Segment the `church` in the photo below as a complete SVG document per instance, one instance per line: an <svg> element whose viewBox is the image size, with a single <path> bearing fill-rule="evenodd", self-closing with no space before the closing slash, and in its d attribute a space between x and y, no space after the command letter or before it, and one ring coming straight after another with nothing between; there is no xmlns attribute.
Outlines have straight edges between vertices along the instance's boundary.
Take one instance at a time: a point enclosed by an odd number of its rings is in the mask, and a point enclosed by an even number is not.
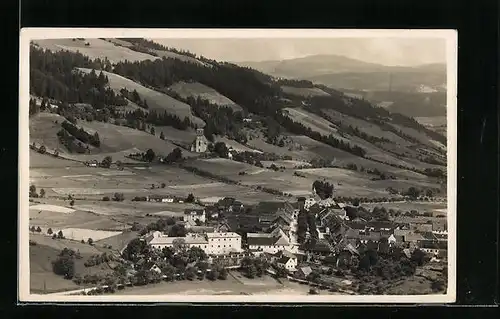
<svg viewBox="0 0 500 319"><path fill-rule="evenodd" d="M204 135L204 130L199 128L196 131L196 137L194 141L192 142L191 147L191 152L202 153L207 152L208 142L207 138Z"/></svg>

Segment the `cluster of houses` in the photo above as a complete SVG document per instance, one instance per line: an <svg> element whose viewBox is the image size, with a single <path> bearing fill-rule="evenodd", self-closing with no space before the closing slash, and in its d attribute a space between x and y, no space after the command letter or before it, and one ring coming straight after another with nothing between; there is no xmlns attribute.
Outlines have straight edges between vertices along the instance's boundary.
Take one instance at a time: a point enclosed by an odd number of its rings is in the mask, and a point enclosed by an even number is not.
<svg viewBox="0 0 500 319"><path fill-rule="evenodd" d="M445 229L433 227L433 223L396 223L392 221L375 221L349 220L346 211L346 206L331 199L323 200L312 198L300 198L296 203L280 202L261 203L248 212L244 205L233 198L226 198L200 209L185 209L183 222L189 233L185 237L170 237L160 232L154 232L146 236L146 242L154 248L174 247L179 241L190 247L198 247L212 258L228 261L228 265L235 265L245 256L261 256L290 272L303 268L297 265L309 261L311 256L326 257L336 257L337 261L357 255L361 246L375 245L379 250L394 246L401 247L407 255L417 248L433 256L436 261L446 258L447 248L447 233ZM298 243L297 228L298 216L302 208L316 216L318 239L313 247ZM227 215L226 222L222 222L216 218L222 212ZM241 235L235 232L244 226L250 230Z"/></svg>

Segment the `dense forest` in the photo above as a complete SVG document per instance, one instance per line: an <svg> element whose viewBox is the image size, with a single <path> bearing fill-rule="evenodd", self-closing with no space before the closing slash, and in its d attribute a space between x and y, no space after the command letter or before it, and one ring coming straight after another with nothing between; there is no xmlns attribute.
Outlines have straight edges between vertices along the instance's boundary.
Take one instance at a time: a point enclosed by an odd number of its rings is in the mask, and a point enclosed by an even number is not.
<svg viewBox="0 0 500 319"><path fill-rule="evenodd" d="M87 103L91 105L96 109L102 109L107 105L127 105L126 100L108 87L109 79L100 72L98 76L94 69L103 70L107 68L109 61L93 60L79 53L74 53L66 51L52 52L48 50L43 50L32 46L30 54L30 93L39 96L59 101L70 103ZM92 69L92 72L87 74L74 70L79 67Z"/></svg>

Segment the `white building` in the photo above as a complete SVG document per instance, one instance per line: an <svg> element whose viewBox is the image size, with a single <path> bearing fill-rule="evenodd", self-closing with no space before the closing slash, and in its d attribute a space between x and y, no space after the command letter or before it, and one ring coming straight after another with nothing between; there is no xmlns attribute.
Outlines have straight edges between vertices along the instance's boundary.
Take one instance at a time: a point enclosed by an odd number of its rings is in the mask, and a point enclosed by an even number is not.
<svg viewBox="0 0 500 319"><path fill-rule="evenodd" d="M241 237L239 234L232 232L214 232L206 234L208 241L208 254L217 255L223 255L233 253L237 253L242 251L242 244Z"/></svg>
<svg viewBox="0 0 500 319"><path fill-rule="evenodd" d="M202 234L194 234L190 233L185 236L187 237L170 237L166 235L159 231L156 231L146 238L147 243L154 248L161 249L168 247L174 247L175 242L181 242L189 248L193 247L197 247L203 249L207 254L208 246L208 241L206 237Z"/></svg>
<svg viewBox="0 0 500 319"><path fill-rule="evenodd" d="M304 203L304 208L305 210L309 210L311 206L313 206L316 202L316 200L314 198L310 197L306 199Z"/></svg>
<svg viewBox="0 0 500 319"><path fill-rule="evenodd" d="M196 137L194 141L192 142L191 147L191 152L202 153L206 152L208 147L208 141L204 135L204 130L202 129L197 129L196 132Z"/></svg>
<svg viewBox="0 0 500 319"><path fill-rule="evenodd" d="M232 253L237 253L242 252L241 240L241 236L232 232L218 233L220 232L214 232L203 234L196 234L190 233L185 236L187 237L170 237L158 231L151 233L146 240L149 245L160 250L166 247L174 247L175 242L180 242L184 244L189 248L196 247L201 249L208 255L226 255Z"/></svg>
<svg viewBox="0 0 500 319"><path fill-rule="evenodd" d="M166 195L149 195L151 196L147 196L147 201L152 202L172 203L174 202L174 197Z"/></svg>
<svg viewBox="0 0 500 319"><path fill-rule="evenodd" d="M199 220L199 222L203 224L204 223L206 222L206 214L205 209L186 209L184 212L184 221L189 224L192 225L196 225L196 221Z"/></svg>
<svg viewBox="0 0 500 319"><path fill-rule="evenodd" d="M247 243L251 251L264 252L274 254L280 251L287 250L291 251L295 248L291 245L287 235L280 228L276 228L272 233L247 233Z"/></svg>
<svg viewBox="0 0 500 319"><path fill-rule="evenodd" d="M277 260L277 265L280 267L282 267L288 271L293 272L297 270L296 267L297 267L298 261L297 257L284 256Z"/></svg>

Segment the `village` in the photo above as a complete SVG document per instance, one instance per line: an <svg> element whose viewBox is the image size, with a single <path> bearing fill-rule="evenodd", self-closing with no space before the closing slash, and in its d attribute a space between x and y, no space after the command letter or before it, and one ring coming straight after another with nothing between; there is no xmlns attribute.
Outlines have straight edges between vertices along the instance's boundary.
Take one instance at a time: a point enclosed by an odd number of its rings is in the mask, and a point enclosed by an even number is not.
<svg viewBox="0 0 500 319"><path fill-rule="evenodd" d="M114 273L103 278L95 276L77 277L71 279L87 288L78 290L77 294L92 294L118 292L129 287L154 285L160 282L172 282L186 280L225 280L235 272L248 279L256 279L267 276L280 280L294 281L310 287L309 294L329 293L366 294L386 293L391 285L416 274L429 280L432 291L438 292L445 288L447 268L447 236L446 219L437 219L429 213L419 216L405 217L378 207L371 212L372 218L368 220L361 212L367 209L337 202L331 198L322 199L317 196L298 197L297 202L262 202L250 208L234 198L224 198L212 203L205 203L202 209L186 209L181 218L161 218L155 223L142 227L136 224L132 228L138 231L139 237L133 239L119 253L107 257L113 266ZM145 200L163 203L174 201L172 196L148 196Z"/></svg>

